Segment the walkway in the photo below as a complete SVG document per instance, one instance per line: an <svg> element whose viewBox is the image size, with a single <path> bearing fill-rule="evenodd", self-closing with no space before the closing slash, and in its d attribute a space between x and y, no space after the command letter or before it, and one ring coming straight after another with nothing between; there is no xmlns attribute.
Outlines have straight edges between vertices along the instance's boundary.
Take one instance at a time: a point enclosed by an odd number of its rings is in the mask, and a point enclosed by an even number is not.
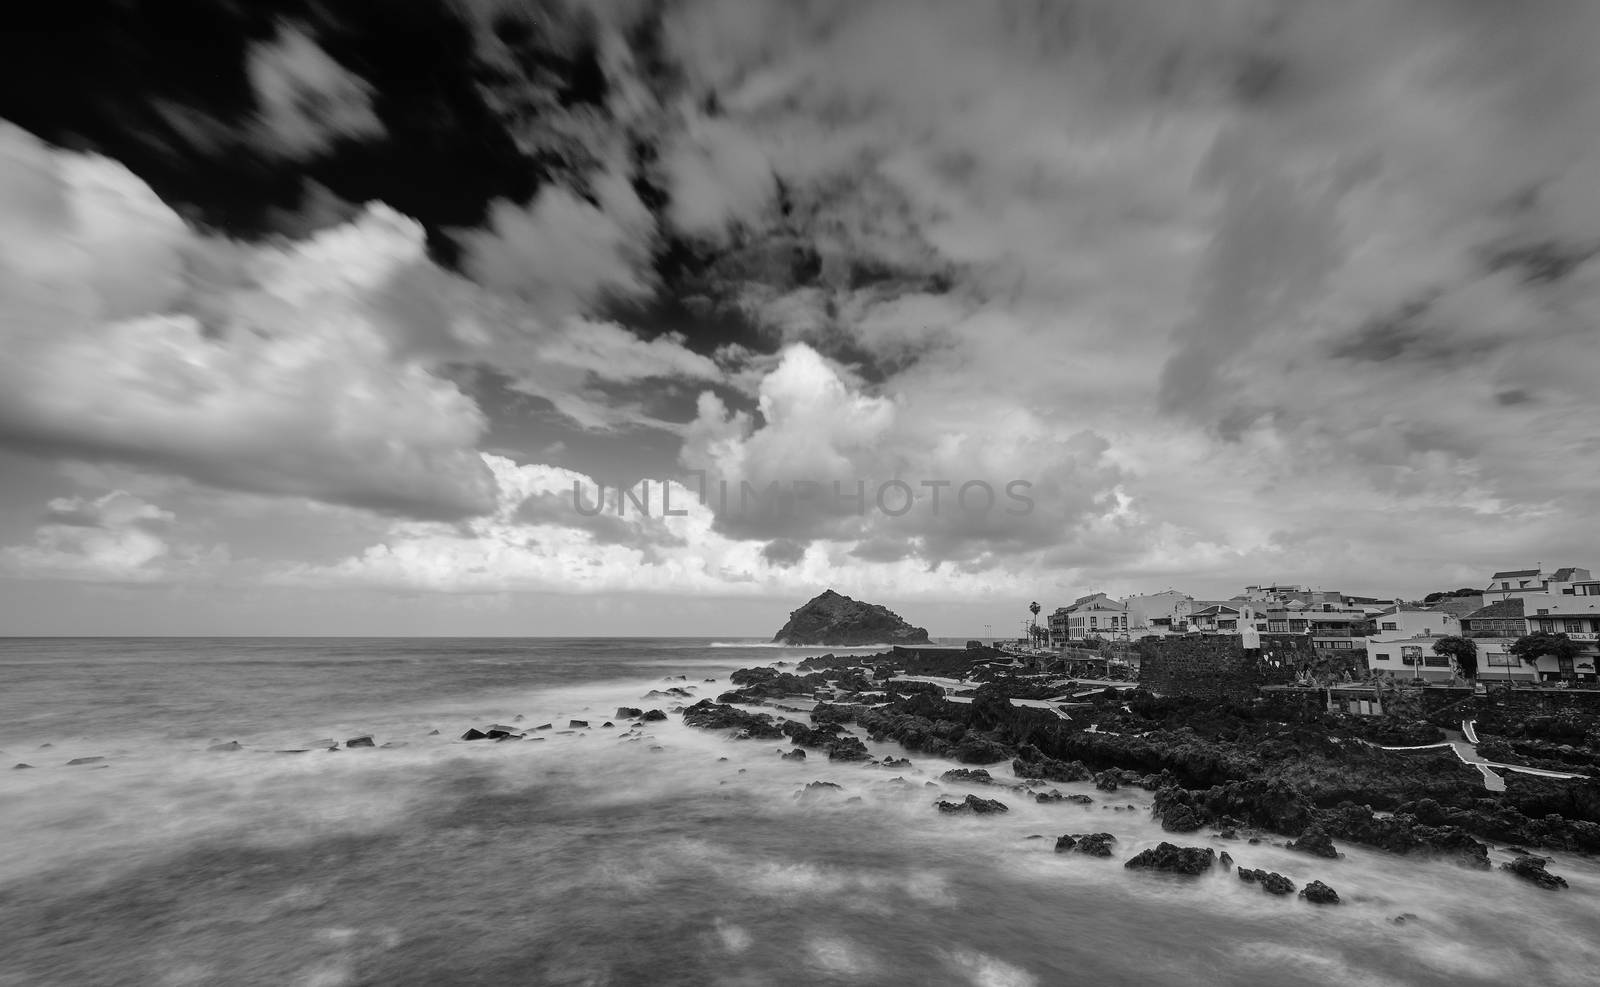
<svg viewBox="0 0 1600 987"><path fill-rule="evenodd" d="M1506 787L1504 779L1498 772L1506 771L1543 777L1569 780L1589 777L1582 774L1563 772L1487 760L1478 754L1477 747L1479 741L1474 720L1462 720L1460 731L1446 730L1446 741L1427 745L1409 746L1383 746L1360 740L1367 745L1390 751L1411 751L1450 748L1461 762L1477 769L1482 777L1487 790L1494 792L1504 791Z"/></svg>

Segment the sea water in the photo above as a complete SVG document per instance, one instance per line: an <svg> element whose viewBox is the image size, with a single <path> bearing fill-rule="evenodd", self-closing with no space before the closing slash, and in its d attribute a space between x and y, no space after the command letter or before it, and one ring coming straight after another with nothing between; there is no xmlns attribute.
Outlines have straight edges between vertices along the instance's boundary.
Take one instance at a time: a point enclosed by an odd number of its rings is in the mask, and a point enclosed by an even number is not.
<svg viewBox="0 0 1600 987"><path fill-rule="evenodd" d="M1061 784L1096 801L1042 805L1011 791L937 783L954 763L867 741L874 756L910 756L911 769L778 759L786 745L685 728L676 715L629 738L616 706L669 707L646 693L675 686L714 698L732 670L819 652L685 639L7 639L0 649L0 985L879 984L1593 984L1600 969L1600 866L1562 853L1550 865L1572 888L1548 893L1498 871L1478 872L1346 846L1343 860L1325 860L1202 833L1172 837L1149 819L1150 794ZM1127 871L1120 862L1163 839L1228 850L1239 864L1333 885L1344 901L1335 907L1270 896L1222 871L1195 880ZM971 792L1001 799L1012 811L991 816L944 816L931 803ZM1056 835L1112 832L1112 860L1053 852ZM466 743L462 731L518 718L542 740ZM380 746L330 751L313 744L367 734ZM810 781L833 781L842 791L801 796Z"/></svg>

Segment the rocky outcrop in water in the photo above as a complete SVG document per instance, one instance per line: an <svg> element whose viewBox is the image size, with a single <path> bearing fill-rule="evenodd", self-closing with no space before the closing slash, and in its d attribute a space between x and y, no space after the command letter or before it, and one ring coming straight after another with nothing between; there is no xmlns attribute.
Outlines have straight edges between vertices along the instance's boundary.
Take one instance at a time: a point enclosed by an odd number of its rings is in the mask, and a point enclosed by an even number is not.
<svg viewBox="0 0 1600 987"><path fill-rule="evenodd" d="M1216 852L1208 847L1180 847L1163 841L1157 847L1146 849L1124 863L1127 869L1141 869L1195 876L1210 870L1216 862Z"/></svg>
<svg viewBox="0 0 1600 987"><path fill-rule="evenodd" d="M789 621L774 635L772 642L791 645L858 646L876 644L927 644L929 639L926 629L913 626L883 606L853 600L829 589L791 613Z"/></svg>
<svg viewBox="0 0 1600 987"><path fill-rule="evenodd" d="M1260 869L1247 869L1241 866L1238 871L1238 877L1242 882L1258 884L1266 893L1274 895L1284 895L1293 894L1296 890L1296 885L1290 880L1275 872L1270 872Z"/></svg>
<svg viewBox="0 0 1600 987"><path fill-rule="evenodd" d="M940 812L953 814L958 813L991 814L1008 812L1010 808L998 800L986 799L970 794L961 802L957 803L941 800L935 803Z"/></svg>
<svg viewBox="0 0 1600 987"><path fill-rule="evenodd" d="M1518 857L1510 862L1501 864L1501 869L1509 872L1542 888L1549 890L1556 890L1568 888L1567 882L1559 876L1549 873L1546 869L1549 858L1528 855Z"/></svg>
<svg viewBox="0 0 1600 987"><path fill-rule="evenodd" d="M1314 880L1299 892L1299 896L1314 904L1340 904L1340 898L1335 890L1319 880Z"/></svg>

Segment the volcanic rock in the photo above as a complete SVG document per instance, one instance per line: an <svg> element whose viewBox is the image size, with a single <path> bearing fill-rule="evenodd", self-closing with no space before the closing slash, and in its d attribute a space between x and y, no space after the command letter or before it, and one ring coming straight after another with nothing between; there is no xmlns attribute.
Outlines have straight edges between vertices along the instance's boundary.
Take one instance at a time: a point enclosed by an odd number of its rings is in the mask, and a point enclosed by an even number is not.
<svg viewBox="0 0 1600 987"><path fill-rule="evenodd" d="M1277 895L1285 895L1295 893L1296 885L1291 881L1276 872L1270 872L1260 869L1248 869L1241 867L1237 871L1240 880L1247 883L1258 883L1266 893Z"/></svg>
<svg viewBox="0 0 1600 987"><path fill-rule="evenodd" d="M828 589L791 613L789 621L774 635L773 642L791 645L817 645L856 646L885 643L892 644L928 644L929 638L926 629L913 626L883 606L856 601Z"/></svg>
<svg viewBox="0 0 1600 987"><path fill-rule="evenodd" d="M782 760L790 760L801 761L805 760L807 756L805 751L799 748L795 748L790 751L781 755Z"/></svg>
<svg viewBox="0 0 1600 987"><path fill-rule="evenodd" d="M1146 869L1186 875L1198 875L1212 868L1216 859L1216 852L1208 847L1180 847L1164 841L1156 847L1144 850L1123 864L1128 869Z"/></svg>
<svg viewBox="0 0 1600 987"><path fill-rule="evenodd" d="M1512 873L1519 877L1547 890L1556 890L1568 887L1567 882L1562 878L1547 871L1548 858L1528 855L1518 857L1511 862L1501 864L1501 869Z"/></svg>
<svg viewBox="0 0 1600 987"><path fill-rule="evenodd" d="M374 740L370 735L362 735L354 738L347 739L345 743L346 748L376 747Z"/></svg>
<svg viewBox="0 0 1600 987"><path fill-rule="evenodd" d="M1338 904L1340 900L1336 891L1319 880L1314 880L1301 890L1299 896L1315 904Z"/></svg>
<svg viewBox="0 0 1600 987"><path fill-rule="evenodd" d="M1334 846L1328 834L1319 826L1314 825L1306 830L1299 839L1288 842L1285 848L1329 859L1336 859L1341 855Z"/></svg>
<svg viewBox="0 0 1600 987"><path fill-rule="evenodd" d="M1007 806L997 800L985 799L969 794L963 802L956 803L940 800L935 804L941 813L957 813L970 812L976 814L983 814L1004 813L1010 811Z"/></svg>

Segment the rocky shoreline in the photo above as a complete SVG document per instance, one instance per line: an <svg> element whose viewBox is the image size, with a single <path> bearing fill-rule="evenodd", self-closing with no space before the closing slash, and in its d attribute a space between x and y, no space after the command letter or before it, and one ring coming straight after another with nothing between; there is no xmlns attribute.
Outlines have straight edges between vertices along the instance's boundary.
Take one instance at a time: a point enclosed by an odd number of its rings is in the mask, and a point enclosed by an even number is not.
<svg viewBox="0 0 1600 987"><path fill-rule="evenodd" d="M1490 869L1489 842L1521 855L1501 869L1552 891L1566 885L1528 848L1589 854L1600 850L1600 783L1590 779L1569 780L1510 774L1504 792L1485 792L1481 776L1446 749L1391 751L1373 745L1378 741L1432 743L1440 737L1436 724L1321 713L1290 719L1264 705L1166 699L1138 689L1117 692L989 670L984 681L962 682L952 697L938 684L897 679L892 655L810 657L795 668L749 667L732 674L733 689L682 709L684 724L748 739L787 740L789 760L822 755L831 761L877 763L848 724L875 741L973 766L942 775L941 782L995 786L998 799L969 794L962 801L932 800L936 812L999 816L1010 798L1079 803L1089 796L1061 794L1052 783L1089 782L1106 794L1130 787L1153 793L1152 814L1169 834L1199 833L1248 845L1269 841L1314 860L1335 861L1341 856L1335 841L1482 870ZM1217 866L1214 849L1166 844L1127 859L1126 867L1195 876ZM1317 880L1300 889L1278 874L1240 866L1239 878L1275 895L1296 891L1310 903L1337 904L1338 892ZM1060 835L1056 850L1110 857L1113 833ZM1053 709L1011 704L1012 698L1037 698L1079 692L1068 719ZM1001 781L981 766L1008 763L1018 782ZM816 702L798 718L801 699Z"/></svg>

